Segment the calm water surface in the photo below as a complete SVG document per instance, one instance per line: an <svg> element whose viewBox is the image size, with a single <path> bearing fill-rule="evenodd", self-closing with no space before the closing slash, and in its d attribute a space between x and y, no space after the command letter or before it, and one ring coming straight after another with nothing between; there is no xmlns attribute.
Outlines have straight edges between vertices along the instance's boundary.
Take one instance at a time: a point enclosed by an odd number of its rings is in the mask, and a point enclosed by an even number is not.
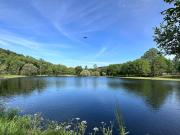
<svg viewBox="0 0 180 135"><path fill-rule="evenodd" d="M23 114L33 114L37 112L42 112L44 117L54 120L61 121L66 121L79 116L82 120L87 120L90 129L95 126L99 126L101 121L107 122L115 120L114 112L115 106L119 104L127 130L130 131L130 135L180 135L180 82L170 81L135 80L107 78L101 78L89 77L85 78L75 77L31 77L27 78L12 79L4 80L0 80L0 102L8 107L13 107L21 109Z"/></svg>

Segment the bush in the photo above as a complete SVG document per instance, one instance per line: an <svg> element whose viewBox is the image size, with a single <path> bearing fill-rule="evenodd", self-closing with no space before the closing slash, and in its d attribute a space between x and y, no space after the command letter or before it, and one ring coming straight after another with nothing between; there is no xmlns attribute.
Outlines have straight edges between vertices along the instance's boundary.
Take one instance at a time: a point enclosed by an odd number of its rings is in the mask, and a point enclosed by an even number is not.
<svg viewBox="0 0 180 135"><path fill-rule="evenodd" d="M90 74L93 76L100 76L100 73L97 71L95 71Z"/></svg>
<svg viewBox="0 0 180 135"><path fill-rule="evenodd" d="M87 70L83 70L80 74L80 76L90 76L91 75L89 71Z"/></svg>
<svg viewBox="0 0 180 135"><path fill-rule="evenodd" d="M25 64L22 68L21 70L21 74L24 75L28 75L29 76L33 75L37 75L38 71L38 68L32 64Z"/></svg>

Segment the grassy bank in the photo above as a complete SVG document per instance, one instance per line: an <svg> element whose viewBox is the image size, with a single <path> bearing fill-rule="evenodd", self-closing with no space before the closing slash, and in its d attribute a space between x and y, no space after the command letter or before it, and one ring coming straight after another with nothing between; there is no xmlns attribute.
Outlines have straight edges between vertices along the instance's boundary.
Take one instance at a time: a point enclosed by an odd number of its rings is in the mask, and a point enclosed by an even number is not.
<svg viewBox="0 0 180 135"><path fill-rule="evenodd" d="M112 135L113 133L113 125L111 121L109 125L109 126L103 122L101 122L101 126L99 127L94 127L91 131L87 133L86 128L87 130L87 122L78 118L76 118L68 122L63 122L59 123L54 121L45 120L40 114L28 115L20 116L18 115L16 110L10 109L6 110L0 110L0 134L3 135L82 135L87 134L94 135L98 134L107 135ZM119 129L119 135L126 135L124 126L120 126Z"/></svg>
<svg viewBox="0 0 180 135"><path fill-rule="evenodd" d="M0 75L0 79L4 79L15 78L25 77L27 76L19 75Z"/></svg>
<svg viewBox="0 0 180 135"><path fill-rule="evenodd" d="M119 77L117 78L128 79L132 79L145 80L160 80L173 81L180 81L180 77L173 77L175 76L169 77L171 76L167 77L169 76L164 76L160 77Z"/></svg>

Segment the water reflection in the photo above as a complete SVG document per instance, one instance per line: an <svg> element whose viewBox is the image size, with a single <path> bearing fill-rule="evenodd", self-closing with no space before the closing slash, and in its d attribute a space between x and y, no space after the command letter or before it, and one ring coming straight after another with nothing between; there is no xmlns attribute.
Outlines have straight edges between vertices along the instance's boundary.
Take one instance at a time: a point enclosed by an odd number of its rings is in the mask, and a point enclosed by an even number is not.
<svg viewBox="0 0 180 135"><path fill-rule="evenodd" d="M109 88L110 87L114 89L123 88L123 90L136 94L141 97L146 101L147 105L148 105L154 109L158 109L161 107L168 96L169 95L174 91L171 90L178 90L179 94L180 85L177 83L179 82L158 81L142 80L131 80L123 79L123 81L117 81L119 80L113 81L115 80L108 81ZM180 93L179 95L180 98Z"/></svg>
<svg viewBox="0 0 180 135"><path fill-rule="evenodd" d="M4 80L0 80L0 96L11 96L23 94L23 95L27 95L34 91L35 90L39 92L40 92L47 87L47 81L45 79L41 78L34 78L28 77L30 78L22 78L12 79Z"/></svg>
<svg viewBox="0 0 180 135"><path fill-rule="evenodd" d="M133 80L109 78L83 77L30 77L28 78L24 78L4 80L0 80L0 110L3 106L16 108L17 107L21 109L24 114L32 114L38 112L42 112L45 117L53 120L62 121L78 117L88 121L88 125L92 128L102 121L108 122L114 119L114 109L116 102L116 97L118 97L118 102L121 106L123 115L125 119L126 127L131 130L131 135L144 135L148 133L152 135L163 135L167 133L170 135L179 135L180 131L179 127L180 123L180 83L171 81L161 81L139 80ZM153 111L151 110L158 109L158 111Z"/></svg>

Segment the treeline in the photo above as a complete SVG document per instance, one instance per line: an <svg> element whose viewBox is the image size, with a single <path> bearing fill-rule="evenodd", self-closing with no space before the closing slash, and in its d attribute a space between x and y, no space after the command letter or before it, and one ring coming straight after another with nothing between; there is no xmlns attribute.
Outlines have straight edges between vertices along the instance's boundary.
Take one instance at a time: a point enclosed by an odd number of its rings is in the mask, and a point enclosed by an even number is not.
<svg viewBox="0 0 180 135"><path fill-rule="evenodd" d="M170 60L164 57L157 49L153 48L149 50L142 56L142 57L136 60L127 62L122 64L116 64L110 65L106 67L99 67L95 64L93 68L88 68L86 65L84 69L82 66L78 66L74 68L72 67L66 67L65 65L57 64L53 64L42 59L38 60L32 57L28 56L21 55L8 50L0 49L0 74L26 75L30 76L35 75L70 75L91 76L124 76L160 76L164 74L178 74L180 71L180 60L177 56L172 60Z"/></svg>
<svg viewBox="0 0 180 135"><path fill-rule="evenodd" d="M180 59L177 57L176 57L172 60L165 58L157 49L153 48L151 48L140 58L136 60L127 62L122 64L115 64L104 67L99 68L100 73L101 75L105 74L109 76L160 76L164 74L178 74L180 71Z"/></svg>
<svg viewBox="0 0 180 135"><path fill-rule="evenodd" d="M21 75L33 76L34 75L72 75L91 76L98 76L101 74L96 70L97 68L96 64L94 69L88 69L87 65L84 69L82 66L78 66L74 68L72 67L66 67L65 65L57 64L53 64L42 59L39 59L39 60L29 56L25 56L8 50L2 49L0 47L0 74L4 74Z"/></svg>
<svg viewBox="0 0 180 135"><path fill-rule="evenodd" d="M0 49L0 74L5 74L22 75L66 75L64 74L73 75L75 74L75 69L71 67L67 67L63 65L58 64L58 65L53 64L42 59L38 60L32 57L28 56L21 55L8 50Z"/></svg>

